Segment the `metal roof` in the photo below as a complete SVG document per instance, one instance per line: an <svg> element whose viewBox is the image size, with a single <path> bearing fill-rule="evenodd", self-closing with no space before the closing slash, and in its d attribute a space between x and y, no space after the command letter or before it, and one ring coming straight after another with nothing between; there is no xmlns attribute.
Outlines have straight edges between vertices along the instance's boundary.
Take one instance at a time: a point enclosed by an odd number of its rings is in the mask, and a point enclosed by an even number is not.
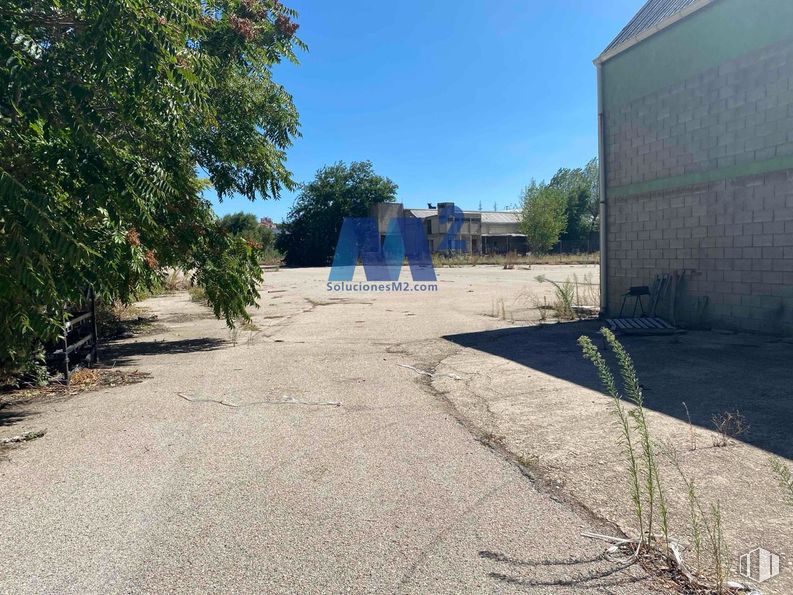
<svg viewBox="0 0 793 595"><path fill-rule="evenodd" d="M520 213L512 211L464 211L464 215L481 215L481 221L488 223L515 223L520 221ZM439 215L437 209L405 209L406 212L415 217L423 219Z"/></svg>
<svg viewBox="0 0 793 595"><path fill-rule="evenodd" d="M633 18L622 30L601 55L601 60L605 59L616 53L617 49L624 45L628 46L630 41L645 37L660 29L674 21L676 16L686 16L680 13L687 14L710 3L710 0L648 0L645 4Z"/></svg>
<svg viewBox="0 0 793 595"><path fill-rule="evenodd" d="M516 212L482 212L482 222L487 223L518 223L520 220L520 214Z"/></svg>
<svg viewBox="0 0 793 595"><path fill-rule="evenodd" d="M405 209L405 211L409 213L413 216L419 218L425 218L430 217L437 214L437 209Z"/></svg>

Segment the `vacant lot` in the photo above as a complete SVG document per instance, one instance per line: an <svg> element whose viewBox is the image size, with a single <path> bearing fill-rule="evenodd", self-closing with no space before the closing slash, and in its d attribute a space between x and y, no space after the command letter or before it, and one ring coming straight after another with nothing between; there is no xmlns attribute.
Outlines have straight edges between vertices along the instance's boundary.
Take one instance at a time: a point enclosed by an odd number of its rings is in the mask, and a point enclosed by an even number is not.
<svg viewBox="0 0 793 595"><path fill-rule="evenodd" d="M0 543L6 553L0 581L14 591L230 590L395 592L526 591L544 593L647 593L655 590L637 568L619 572L599 557L605 545L580 538L580 531L617 532L604 518L632 533L626 486L609 407L575 342L579 334L596 332L597 322L550 324L553 287L534 278L597 280L596 266L519 266L512 270L481 266L440 269L437 293L334 293L326 290L327 269L284 270L268 274L252 324L231 332L183 292L143 303L158 319L147 334L117 342L103 351L105 365L152 374L139 384L101 389L54 402L42 400L1 410L0 437L46 428L46 436L8 451L0 465ZM793 509L786 509L768 466L770 452L791 460L790 344L755 336L692 333L627 340L645 387L656 439L678 449L685 468L696 476L705 500L722 500L727 535L735 556L758 544L786 556L792 553ZM710 416L739 408L751 429L725 447L715 447ZM671 469L664 468L673 502L676 536L686 539L685 510ZM764 586L765 592L789 592L793 570L785 560L781 576Z"/></svg>

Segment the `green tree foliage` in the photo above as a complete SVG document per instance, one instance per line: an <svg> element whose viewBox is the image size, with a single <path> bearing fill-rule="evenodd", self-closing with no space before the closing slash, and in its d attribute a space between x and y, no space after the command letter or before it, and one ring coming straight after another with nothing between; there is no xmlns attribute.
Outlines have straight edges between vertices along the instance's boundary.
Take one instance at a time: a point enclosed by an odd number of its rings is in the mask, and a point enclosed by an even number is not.
<svg viewBox="0 0 793 595"><path fill-rule="evenodd" d="M221 218L220 222L221 226L231 234L240 237L257 245L262 251L266 250L272 246L274 242L274 234L272 230L260 224L258 218L252 213L239 212L232 214L228 214Z"/></svg>
<svg viewBox="0 0 793 595"><path fill-rule="evenodd" d="M590 232L596 228L599 210L599 171L597 159L593 159L585 167L572 169L568 168L560 168L547 185L558 190L564 195L566 206L567 226L561 236L561 241L586 241Z"/></svg>
<svg viewBox="0 0 793 595"><path fill-rule="evenodd" d="M278 239L278 249L286 253L286 263L292 266L325 266L331 263L344 217L368 217L373 204L395 201L398 186L389 179L375 174L371 162L352 162L349 166L342 162L319 169L313 181L303 186Z"/></svg>
<svg viewBox="0 0 793 595"><path fill-rule="evenodd" d="M600 170L598 158L593 158L588 162L584 168L584 177L589 187L589 197L586 215L586 219L589 225L589 232L595 231L598 227L599 223L600 205Z"/></svg>
<svg viewBox="0 0 793 595"><path fill-rule="evenodd" d="M558 242L567 225L566 201L565 196L561 190L542 183L538 183L532 179L531 184L523 191L521 199L522 209L521 230L527 237L529 250L536 253L546 253Z"/></svg>
<svg viewBox="0 0 793 595"><path fill-rule="evenodd" d="M65 305L76 302L85 286L92 285L101 298L126 300L142 287L156 285L165 267L179 267L193 272L195 281L203 286L216 314L231 323L255 303L261 274L251 243L226 231L200 194L206 184L195 173L202 170L221 198L237 192L251 199L277 197L281 189L295 186L284 164L285 151L298 133L298 117L289 94L271 80L270 67L283 59L295 61L294 48L303 46L295 35L295 13L275 0L106 0L100 4L84 0L61 0L52 3L6 0L0 6L0 338L0 368L20 368L39 342L57 336Z"/></svg>

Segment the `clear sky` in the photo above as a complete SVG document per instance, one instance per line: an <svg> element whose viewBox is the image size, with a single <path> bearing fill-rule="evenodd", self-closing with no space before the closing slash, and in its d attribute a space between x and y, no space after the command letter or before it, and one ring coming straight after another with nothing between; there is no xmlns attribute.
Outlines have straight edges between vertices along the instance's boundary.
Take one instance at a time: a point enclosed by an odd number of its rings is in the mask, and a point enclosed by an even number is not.
<svg viewBox="0 0 793 595"><path fill-rule="evenodd" d="M376 173L387 176L399 185L398 200L409 206L424 207L427 202L452 201L466 209L504 207L517 202L520 191L532 178L549 179L559 167L579 167L597 154L596 72L592 62L643 4L644 0L284 0L284 4L299 10L300 36L310 49L300 55L301 65L280 64L273 75L293 96L300 115L302 136L289 151L287 164L297 182L308 182L319 167L339 161L372 160ZM279 201L249 201L241 197L214 203L218 215L243 210L283 221L297 194L285 192Z"/></svg>

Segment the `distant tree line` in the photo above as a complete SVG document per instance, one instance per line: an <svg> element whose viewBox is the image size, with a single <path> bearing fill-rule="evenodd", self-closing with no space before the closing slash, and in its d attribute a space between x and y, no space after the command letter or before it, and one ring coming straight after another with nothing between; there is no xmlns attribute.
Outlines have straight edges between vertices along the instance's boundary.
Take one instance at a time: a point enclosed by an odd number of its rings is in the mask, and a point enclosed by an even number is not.
<svg viewBox="0 0 793 595"><path fill-rule="evenodd" d="M321 168L312 181L302 185L299 194L276 239L276 247L284 256L288 266L328 266L332 262L339 233L344 217L368 217L374 204L395 201L398 186L391 180L376 173L370 161L346 163L340 162ZM582 167L573 169L561 168L548 183L532 181L522 192L519 208L522 215L521 228L527 237L530 250L541 253L548 251L560 242L575 243L586 246L587 238L597 229L599 206L599 172L597 158Z"/></svg>
<svg viewBox="0 0 793 595"><path fill-rule="evenodd" d="M327 266L331 264L344 217L368 217L373 204L395 201L398 186L388 178L376 174L370 161L346 163L340 162L320 169L312 181L302 186L299 194L277 239L277 248L285 254L286 263L291 266Z"/></svg>
<svg viewBox="0 0 793 595"><path fill-rule="evenodd" d="M597 158L588 162L584 167L572 169L568 168L560 168L549 182L537 182L533 179L521 194L521 231L527 235L529 249L534 252L541 253L547 252L560 242L586 245L591 234L599 228L599 166Z"/></svg>

